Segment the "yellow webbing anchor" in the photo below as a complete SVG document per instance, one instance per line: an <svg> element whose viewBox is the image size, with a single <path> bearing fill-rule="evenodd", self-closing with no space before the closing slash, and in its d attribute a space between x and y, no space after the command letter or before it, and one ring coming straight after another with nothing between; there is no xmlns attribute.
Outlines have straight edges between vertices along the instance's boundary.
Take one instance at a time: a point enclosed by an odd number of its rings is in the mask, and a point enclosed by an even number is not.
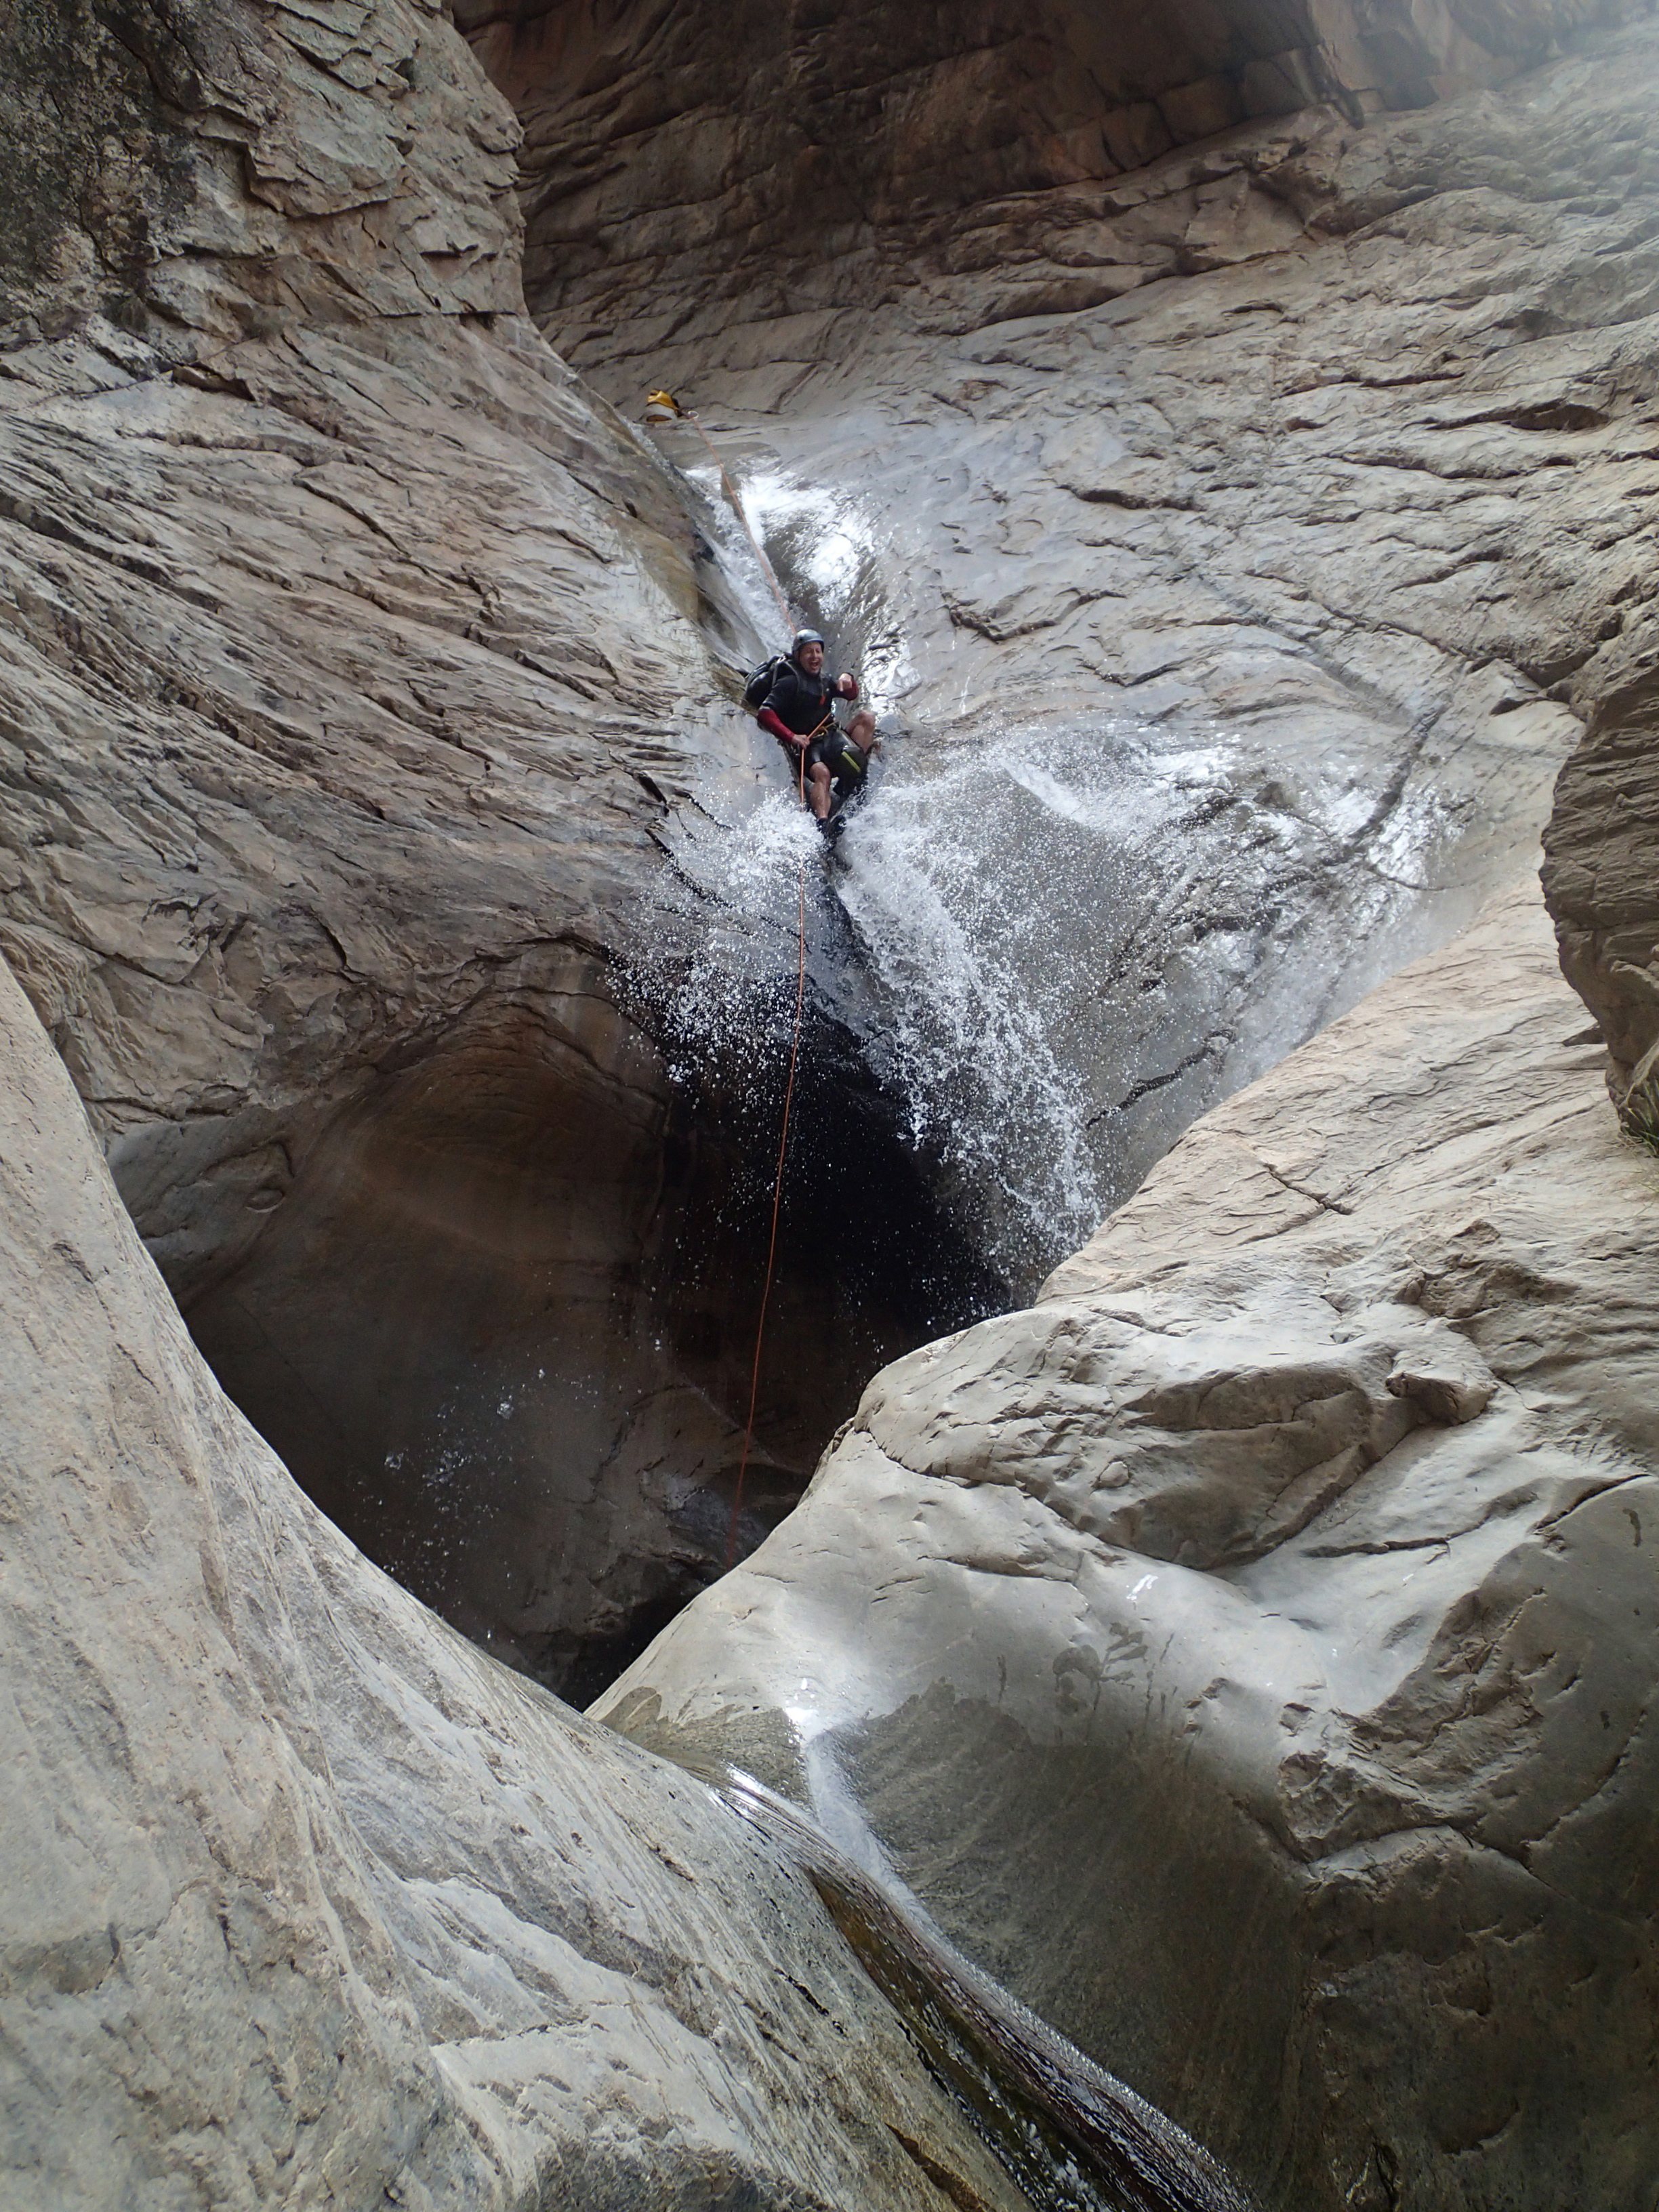
<svg viewBox="0 0 1659 2212"><path fill-rule="evenodd" d="M746 533L762 571L782 615L786 635L793 635L794 620L771 565L750 522L735 486L713 443L694 410L686 407L667 389L656 389L647 392L645 421L679 420L689 423L697 433L715 466L724 494Z"/></svg>

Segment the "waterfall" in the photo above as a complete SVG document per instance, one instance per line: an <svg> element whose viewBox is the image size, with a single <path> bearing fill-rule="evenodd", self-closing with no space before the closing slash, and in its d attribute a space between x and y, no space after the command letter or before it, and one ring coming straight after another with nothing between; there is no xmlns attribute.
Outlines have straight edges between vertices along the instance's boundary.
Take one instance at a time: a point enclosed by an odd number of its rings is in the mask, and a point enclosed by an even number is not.
<svg viewBox="0 0 1659 2212"><path fill-rule="evenodd" d="M676 875L643 962L672 975L668 1026L687 1062L734 1052L748 1064L775 1053L793 990L797 875L805 859L812 1001L884 1088L933 1176L942 1207L1019 1298L1090 1234L1198 1113L1273 1064L1447 928L1437 874L1459 830L1432 795L1395 794L1378 838L1377 803L1336 742L1294 753L1272 730L1143 720L1121 711L956 716L921 684L906 652L878 539L853 501L762 468L739 477L744 506L796 607L833 639L832 665L857 665L884 735L871 785L832 853L799 810L780 751L735 709L715 737L703 802L676 825ZM706 526L762 641L777 635L777 611L730 508L710 501Z"/></svg>

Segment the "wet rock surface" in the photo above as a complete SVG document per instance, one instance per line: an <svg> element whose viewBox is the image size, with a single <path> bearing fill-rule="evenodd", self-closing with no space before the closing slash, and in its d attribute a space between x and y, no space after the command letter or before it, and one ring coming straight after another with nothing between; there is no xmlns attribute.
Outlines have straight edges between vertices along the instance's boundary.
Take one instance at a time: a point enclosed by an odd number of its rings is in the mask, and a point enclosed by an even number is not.
<svg viewBox="0 0 1659 2212"><path fill-rule="evenodd" d="M1652 1522L1658 1503L1650 1332L1659 1170L1607 1112L1599 1049L1556 970L1544 918L1528 893L1396 981L1191 1131L1034 1306L927 1348L877 1377L802 1505L754 1558L682 1616L595 1710L644 1741L727 1758L873 1835L956 1942L1219 2154L1267 2202L1638 2206L1651 2169L1656 1910L1644 1838L1655 1808Z"/></svg>
<svg viewBox="0 0 1659 2212"><path fill-rule="evenodd" d="M1633 681L1613 693L1561 773L1546 840L1545 895L1556 923L1563 970L1591 1009L1609 1048L1610 1082L1626 1127L1651 1143L1659 1136L1659 733L1654 717L1652 670L1659 640L1650 620L1641 619L1626 649Z"/></svg>
<svg viewBox="0 0 1659 2212"><path fill-rule="evenodd" d="M820 1162L880 1155L850 1200L832 1173L792 1225L835 1261L828 1287L786 1263L745 1541L787 1503L838 1392L927 1327L913 1286L842 1261L902 1217L919 1267L931 1219L902 1051L858 1065L897 1005L895 890L919 841L971 887L988 856L1042 927L1011 927L1008 974L1066 988L1004 1036L970 994L945 1042L976 1081L996 1052L1066 1054L1066 1107L1115 1198L1181 1131L1424 945L1445 939L1527 849L1559 763L1548 891L1569 970L1601 1027L1554 981L1535 908L1512 909L1367 1001L1204 1121L1048 1294L878 1377L804 1506L627 1677L605 1711L647 1738L737 1757L861 1840L865 1822L963 1946L1233 2161L1267 2197L1334 2208L1397 2203L1645 2211L1653 2157L1651 1155L1620 1139L1601 1092L1604 1039L1639 1134L1656 1095L1649 744L1659 40L1577 11L1462 5L1346 47L1334 15L1171 15L1162 38L1078 75L1079 21L914 15L882 110L882 42L854 13L805 40L805 75L769 20L712 84L690 46L699 19L462 11L531 132L529 320L513 199L519 124L425 1L13 15L0 95L0 943L72 1076L130 1208L222 1370L318 1496L481 1639L573 1685L614 1662L722 1552L752 1310L755 1238L722 1206L754 1132L716 1097L688 1132L680 1040L618 986L617 953L656 945L668 881L720 908L774 767L720 702L748 617L714 510L598 395L682 384L722 436L781 563L908 726L814 909L811 1021L854 1071L805 1125ZM289 1486L196 1362L43 1046L9 999L15 1527L7 1554L21 1656L8 2002L35 2072L13 2098L26 2200L1003 2203L843 1954L691 1787L505 1674L382 1580ZM993 1216L1009 1158L945 1158L961 1251ZM1054 1125L946 1091L1039 1153ZM928 988L956 915L899 947ZM814 539L847 539L856 570L813 569Z"/></svg>
<svg viewBox="0 0 1659 2212"><path fill-rule="evenodd" d="M719 697L704 640L738 650L744 614L674 479L520 321L512 116L441 17L399 5L337 24L183 13L58 49L37 29L25 67L75 76L74 126L51 149L19 112L37 192L8 280L9 842L3 941L100 1121L123 1193L226 1379L347 1525L471 1630L558 1681L609 1661L723 1558L763 1223L702 1224L769 1145L763 1096L728 1158L677 1170L674 1055L617 988L617 948L655 960L665 853L707 904L727 895L696 850L773 771ZM1640 511L1642 195L1641 43L1628 68L1565 63L1537 89L1361 131L1327 108L1141 170L1080 219L1103 252L1115 222L1142 241L1141 289L1092 315L996 322L1076 179L988 201L965 164L949 237L915 249L904 295L809 328L725 299L675 331L549 322L617 397L686 370L737 404L734 453L789 478L786 535L851 496L878 556L850 648L873 654L924 776L985 744L986 769L924 834L934 866L949 815L1001 820L1004 850L963 843L960 870L1061 886L1053 938L1012 946L1006 990L1035 1003L998 1047L1018 1067L1033 1021L1062 1041L1048 1097L931 1095L887 1039L930 995L933 945L891 911L893 809L855 838L813 981L823 1012L890 1090L875 1195L785 1244L784 1320L761 1410L762 1527L798 1487L868 1365L984 1302L975 1274L1029 1285L1192 1118L1466 915L1528 829L1583 704L1559 676L1642 573L1638 538L1603 561L1609 501ZM842 1279L841 1253L898 1187L918 1250L939 1152L940 1224L967 1261L941 1299L906 1258L885 1287ZM947 1157L963 1128L1071 1161L1061 1194L994 1221L1018 1168L1004 1146ZM973 1000L922 1057L973 1068L992 1025ZM1618 332L1532 341L1540 289ZM848 993L830 974L887 945L892 989ZM1078 756L1059 767L1005 741L1019 717ZM863 1124L852 1095L824 1107L829 1150ZM1111 826L1103 848L1060 817L1054 792ZM118 195L110 178L99 118L127 132ZM1595 570L1565 576L1564 527Z"/></svg>
<svg viewBox="0 0 1659 2212"><path fill-rule="evenodd" d="M64 1072L15 983L0 969L0 1304L7 1341L3 1914L4 2141L0 2197L9 2207L336 2203L514 2208L742 2203L929 2212L940 2200L1002 2209L1021 2201L916 2062L899 2027L804 1883L695 1781L634 1751L477 1651L367 1562L310 1504L207 1372L118 1200Z"/></svg>
<svg viewBox="0 0 1659 2212"><path fill-rule="evenodd" d="M757 1415L762 1437L737 1496L780 1101L767 1082L754 1100L672 1096L661 1058L614 1005L604 972L591 957L527 971L453 1024L430 1053L332 1122L254 1252L191 1302L189 1322L216 1371L318 1504L404 1583L484 1645L579 1703L592 1698L725 1563L732 1544L751 1549L800 1494L825 1438L852 1408L872 1367L939 1326L952 1243L878 1098L854 1097L844 1077L797 1098L795 1157ZM856 1150L857 1177L836 1171L836 1149Z"/></svg>
<svg viewBox="0 0 1659 2212"><path fill-rule="evenodd" d="M1636 728L1651 586L1656 35L1645 24L1604 33L1511 83L1360 126L1331 106L1245 125L1124 176L975 197L969 164L948 226L906 246L905 275L872 277L855 240L810 225L774 242L772 284L728 283L713 232L674 261L683 310L653 320L629 222L594 219L583 249L532 266L532 307L582 372L628 410L664 382L702 410L784 556L811 531L852 535L862 565L821 600L855 653L881 663L877 699L908 726L911 759L939 775L979 744L988 768L962 806L1021 817L1033 811L1034 778L1000 762L1033 724L1090 732L1103 760L1139 750L1110 803L1124 831L1097 869L1110 893L1077 908L1096 982L1053 1026L1087 1038L1075 1056L1101 1205L1121 1200L1186 1123L1471 915L1547 813L1552 778L1585 724ZM1046 293L1066 271L1067 239L1117 274L1095 306ZM501 76L535 130L537 35L527 30ZM704 459L692 433L669 424L653 434L683 465ZM1075 828L1049 805L1024 866ZM1601 803L1586 785L1583 876L1593 867ZM1610 796L1638 774L1639 734L1611 772Z"/></svg>
<svg viewBox="0 0 1659 2212"><path fill-rule="evenodd" d="M613 956L650 900L665 810L723 757L748 764L749 733L716 714L706 643L738 621L684 495L659 459L553 356L522 315L512 117L437 11L394 3L376 9L138 11L120 38L90 19L10 24L15 82L63 82L68 123L52 137L21 99L9 119L31 182L28 226L9 219L0 432L0 942L74 1074L134 1217L227 1383L347 1529L471 1632L546 1676L589 1688L724 1557L765 1229L719 1199L745 1169L746 1123L697 1150L650 1025L619 1004ZM872 1365L939 1322L880 1297L851 1332L814 1261L785 1273L781 1333L828 1344L828 1361L789 1358L769 1391L750 1541L793 1495Z"/></svg>

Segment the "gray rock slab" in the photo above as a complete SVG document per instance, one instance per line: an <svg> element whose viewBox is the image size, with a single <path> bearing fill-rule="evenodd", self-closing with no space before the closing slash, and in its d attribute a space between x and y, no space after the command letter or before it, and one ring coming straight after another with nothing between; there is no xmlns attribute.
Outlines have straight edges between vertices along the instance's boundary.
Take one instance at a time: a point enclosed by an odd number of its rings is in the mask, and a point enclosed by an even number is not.
<svg viewBox="0 0 1659 2212"><path fill-rule="evenodd" d="M90 12L15 11L0 31L0 122L15 152L0 220L0 944L69 1065L134 1218L224 1375L330 1506L468 1626L529 1662L617 1623L707 1555L632 1479L652 1443L594 1499L606 1452L695 1385L672 1356L633 1355L626 1314L647 1270L670 1087L661 1056L617 1006L609 956L661 868L660 823L742 726L710 720L721 586L672 473L550 350L523 313L513 117L439 9L381 0L374 7L133 9L118 33ZM578 1392L610 1368L606 1402L501 1453L501 1408L550 1373ZM676 1469L690 1480L737 1456L732 1420L696 1401L701 1432ZM477 1571L453 1537L501 1509L510 1523ZM858 1382L830 1414L808 1414L807 1464Z"/></svg>
<svg viewBox="0 0 1659 2212"><path fill-rule="evenodd" d="M25 100L8 119L37 196L8 234L4 392L0 394L0 624L5 629L3 939L13 966L67 1056L142 1226L182 1296L238 1260L280 1206L318 1133L350 1102L515 981L593 960L657 855L649 836L686 758L684 670L706 691L692 521L660 460L551 355L523 319L513 158L519 127L440 10L405 0L367 8L134 11L123 40L94 18L8 22L15 82L44 86L69 121L47 149ZM116 258L115 213L150 242L120 297L90 272ZM122 197L113 213L98 147L125 129Z"/></svg>
<svg viewBox="0 0 1659 2212"><path fill-rule="evenodd" d="M1529 889L1389 985L1192 1129L1032 1307L925 1348L878 1376L795 1514L726 1581L696 1601L595 1710L642 1738L750 1765L880 1850L968 1953L1209 2145L1269 2203L1465 2206L1644 2205L1656 2145L1650 2073L1658 1902L1647 1844L1659 1781L1652 1718L1659 1384L1650 1329L1659 1167L1607 1115L1601 1066Z"/></svg>
<svg viewBox="0 0 1659 2212"><path fill-rule="evenodd" d="M773 555L811 589L812 522L862 534L857 571L821 587L820 613L853 653L886 661L875 690L908 732L886 774L945 776L969 755L983 771L959 806L1015 825L984 865L1040 877L1074 828L1052 810L1036 834L1029 732L1072 728L1105 763L1121 835L1067 886L1075 928L1059 951L1087 981L1042 1011L1079 1102L1069 1140L1090 1160L1103 1210L1121 1200L1197 1113L1249 1080L1398 966L1463 926L1534 840L1557 771L1588 724L1601 733L1563 782L1551 886L1573 972L1610 1024L1623 1080L1652 1041L1653 972L1644 751L1650 681L1659 43L1650 22L1597 31L1506 83L1362 122L1330 104L1247 123L1115 176L1002 190L964 148L950 217L899 239L898 221L802 223L769 240L769 280L740 271L743 246L712 196L674 268L685 295L662 315L626 222L603 222L528 282L536 316L585 375L630 414L663 382L696 404L770 527ZM497 73L532 127L532 229L580 206L555 189L566 142L535 131L557 92L526 30ZM653 432L687 466L704 457L689 429ZM1007 1158L978 1179L972 1203L994 1210ZM1048 944L1030 963L1036 999L1057 965ZM578 131L625 93L596 89ZM499 23L478 35L493 67L507 32ZM866 121L878 167L885 125Z"/></svg>
<svg viewBox="0 0 1659 2212"><path fill-rule="evenodd" d="M0 1897L0 2201L12 2212L371 2203L608 2212L644 2205L936 2208L943 2173L961 2203L1013 2209L1017 2197L927 2076L807 1887L697 1783L626 1746L483 1656L374 1569L311 1506L208 1374L116 1194L64 1071L15 982L0 970L0 1327L5 1344Z"/></svg>
<svg viewBox="0 0 1659 2212"><path fill-rule="evenodd" d="M879 0L848 0L807 22L690 4L665 19L640 0L587 17L462 0L454 14L523 122L531 293L562 314L653 345L679 339L688 317L819 336L836 308L854 315L902 292L929 264L985 273L1008 313L1088 307L1139 282L1169 247L1193 269L1215 267L1257 250L1275 211L1256 202L1248 221L1226 176L1199 169L1176 222L1139 223L1145 165L1248 122L1330 103L1353 120L1500 82L1589 27L1621 20L1626 8L1575 0L1502 0L1428 10L1387 0L1362 12L1323 0L1141 7L1056 0L973 10L894 9Z"/></svg>

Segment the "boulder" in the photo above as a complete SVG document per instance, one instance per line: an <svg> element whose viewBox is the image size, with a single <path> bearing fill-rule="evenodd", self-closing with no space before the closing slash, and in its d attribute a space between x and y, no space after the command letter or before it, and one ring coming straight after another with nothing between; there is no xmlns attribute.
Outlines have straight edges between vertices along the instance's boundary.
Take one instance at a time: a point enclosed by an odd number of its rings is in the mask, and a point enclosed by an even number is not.
<svg viewBox="0 0 1659 2212"><path fill-rule="evenodd" d="M0 1856L0 2073L4 2084L0 2200L9 2209L335 2203L513 2209L776 2203L932 2212L941 2199L1012 2212L1018 2197L928 2076L808 1887L701 1784L622 1743L467 1644L370 1564L313 1509L208 1373L120 1202L63 1067L10 975L0 969L0 1322L9 1351L4 1444L5 1850Z"/></svg>
<svg viewBox="0 0 1659 2212"><path fill-rule="evenodd" d="M968 1954L1228 2160L1263 2200L1315 2207L1640 2207L1659 2146L1649 2067L1659 1978L1659 1902L1646 1844L1659 1790L1653 1723L1659 1378L1645 1318L1659 1292L1652 1230L1659 1165L1619 1135L1601 1097L1601 1055L1558 974L1534 893L1522 892L1195 1126L1032 1307L925 1348L878 1376L797 1510L749 1562L692 1605L594 1710L643 1741L745 1765L868 1837Z"/></svg>

